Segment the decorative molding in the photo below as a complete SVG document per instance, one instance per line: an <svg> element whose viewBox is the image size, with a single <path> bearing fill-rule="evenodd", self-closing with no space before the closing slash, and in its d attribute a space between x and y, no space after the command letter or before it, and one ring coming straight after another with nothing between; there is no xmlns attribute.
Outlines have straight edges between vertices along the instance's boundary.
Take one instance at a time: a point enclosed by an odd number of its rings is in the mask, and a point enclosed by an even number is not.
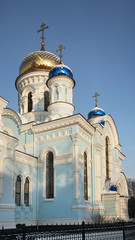
<svg viewBox="0 0 135 240"><path fill-rule="evenodd" d="M57 165L68 164L73 162L73 154L71 153L67 154L65 154L57 156L55 159L55 160L54 164Z"/></svg>
<svg viewBox="0 0 135 240"><path fill-rule="evenodd" d="M34 72L27 73L23 75L18 77L16 80L16 86L17 90L21 93L25 87L31 84L32 85L40 85L44 83L45 84L48 78L49 72L47 71L32 71Z"/></svg>
<svg viewBox="0 0 135 240"><path fill-rule="evenodd" d="M52 121L34 125L32 127L33 132L38 133L43 133L45 132L67 127L77 125L83 130L85 130L88 134L93 135L95 133L95 129L92 125L88 123L88 121L79 114L74 115L70 116L55 120Z"/></svg>
<svg viewBox="0 0 135 240"><path fill-rule="evenodd" d="M78 210L89 211L93 209L91 206L81 205L73 205L72 208L72 210Z"/></svg>
<svg viewBox="0 0 135 240"><path fill-rule="evenodd" d="M84 131L79 128L79 137L80 137L84 140L89 143L91 142L91 136L88 135L87 132Z"/></svg>
<svg viewBox="0 0 135 240"><path fill-rule="evenodd" d="M3 204L0 203L0 211L3 210L14 210L15 209L15 205L13 204L5 204L1 203Z"/></svg>
<svg viewBox="0 0 135 240"><path fill-rule="evenodd" d="M103 126L99 123L95 123L97 124L93 124L96 129L96 133L97 132L101 135L102 135L104 130Z"/></svg>
<svg viewBox="0 0 135 240"><path fill-rule="evenodd" d="M16 165L18 164L19 167L20 165L21 164L26 165L32 167L37 168L37 160L39 160L35 157L26 153L18 151L17 149L15 152L15 160L14 160Z"/></svg>
<svg viewBox="0 0 135 240"><path fill-rule="evenodd" d="M47 84L50 89L51 85L57 83L58 87L59 85L60 82L60 85L63 84L67 83L66 84L66 85L71 86L73 89L74 85L74 80L71 78L67 76L63 76L65 75L61 76L55 76L49 79L49 81L47 81Z"/></svg>

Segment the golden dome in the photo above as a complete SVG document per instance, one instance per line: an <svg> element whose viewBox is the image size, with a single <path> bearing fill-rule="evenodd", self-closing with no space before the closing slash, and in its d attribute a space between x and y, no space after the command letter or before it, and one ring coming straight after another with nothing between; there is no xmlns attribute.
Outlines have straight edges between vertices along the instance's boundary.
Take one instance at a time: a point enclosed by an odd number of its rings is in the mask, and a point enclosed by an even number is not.
<svg viewBox="0 0 135 240"><path fill-rule="evenodd" d="M19 75L28 72L40 70L45 70L49 71L55 66L59 64L60 64L60 58L55 55L49 52L45 51L37 51L32 53L31 53L25 57L20 66L19 73Z"/></svg>

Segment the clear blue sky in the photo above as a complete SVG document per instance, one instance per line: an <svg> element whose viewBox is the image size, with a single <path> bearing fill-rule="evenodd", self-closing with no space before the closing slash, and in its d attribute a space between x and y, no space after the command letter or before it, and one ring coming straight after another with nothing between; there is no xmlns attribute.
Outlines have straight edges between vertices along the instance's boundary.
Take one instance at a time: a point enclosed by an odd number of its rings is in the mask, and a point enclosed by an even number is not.
<svg viewBox="0 0 135 240"><path fill-rule="evenodd" d="M135 79L135 0L56 0L0 0L0 76L1 80L0 95L9 101L8 107L18 111L17 100L18 102L17 92L14 85L19 69L21 62L26 55L34 51L40 50L40 35L37 31L43 21L50 27L45 32L46 40L45 38L46 50L56 54L56 50L61 43L67 48L63 53L64 57L62 61L72 69L76 83L74 90L74 104L76 108L75 112L80 113L87 118L87 114L94 106L94 101L93 96L96 91L100 94L98 106L104 109L107 114L111 114L116 124L118 130L120 142L122 146L122 151L126 156L123 165L123 170L127 177L135 177Z"/></svg>

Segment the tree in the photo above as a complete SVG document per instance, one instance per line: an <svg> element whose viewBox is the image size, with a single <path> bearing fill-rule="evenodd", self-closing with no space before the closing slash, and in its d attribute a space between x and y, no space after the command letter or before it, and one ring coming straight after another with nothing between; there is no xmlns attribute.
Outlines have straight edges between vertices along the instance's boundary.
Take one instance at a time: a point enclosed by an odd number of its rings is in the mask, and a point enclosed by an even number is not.
<svg viewBox="0 0 135 240"><path fill-rule="evenodd" d="M130 197L128 201L128 207L129 217L131 218L135 218L135 178L128 178L127 181L129 193L129 197Z"/></svg>

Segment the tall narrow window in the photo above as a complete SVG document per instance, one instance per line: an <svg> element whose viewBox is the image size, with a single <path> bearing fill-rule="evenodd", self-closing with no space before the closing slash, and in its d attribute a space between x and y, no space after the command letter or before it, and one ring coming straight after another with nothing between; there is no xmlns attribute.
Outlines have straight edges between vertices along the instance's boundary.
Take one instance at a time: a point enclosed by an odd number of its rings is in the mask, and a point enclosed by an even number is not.
<svg viewBox="0 0 135 240"><path fill-rule="evenodd" d="M15 189L15 202L17 206L20 206L21 204L21 180L20 176L17 176L16 184Z"/></svg>
<svg viewBox="0 0 135 240"><path fill-rule="evenodd" d="M28 112L31 112L32 110L32 95L31 91L28 95Z"/></svg>
<svg viewBox="0 0 135 240"><path fill-rule="evenodd" d="M45 91L44 96L44 110L47 111L48 111L48 107L50 103L50 95L49 91Z"/></svg>
<svg viewBox="0 0 135 240"><path fill-rule="evenodd" d="M88 200L88 176L87 171L88 173L87 164L87 155L85 151L84 153L84 196L85 200Z"/></svg>
<svg viewBox="0 0 135 240"><path fill-rule="evenodd" d="M109 178L109 139L110 138L106 137L106 178Z"/></svg>
<svg viewBox="0 0 135 240"><path fill-rule="evenodd" d="M53 159L53 154L52 152L48 152L46 156L46 198L54 198L54 174Z"/></svg>
<svg viewBox="0 0 135 240"><path fill-rule="evenodd" d="M29 206L29 180L30 179L26 178L24 186L24 204L27 206Z"/></svg>

